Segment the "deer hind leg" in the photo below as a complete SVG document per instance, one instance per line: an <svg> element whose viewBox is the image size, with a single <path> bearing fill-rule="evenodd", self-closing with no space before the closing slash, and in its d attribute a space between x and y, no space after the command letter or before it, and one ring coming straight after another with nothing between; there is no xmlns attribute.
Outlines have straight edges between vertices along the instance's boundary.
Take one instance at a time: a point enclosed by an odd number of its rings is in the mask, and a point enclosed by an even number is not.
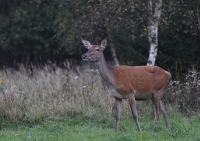
<svg viewBox="0 0 200 141"><path fill-rule="evenodd" d="M161 111L163 114L165 120L166 126L168 129L169 127L168 118L167 109L163 102L161 101L160 100L160 105Z"/></svg>
<svg viewBox="0 0 200 141"><path fill-rule="evenodd" d="M160 111L160 99L154 98L151 99L155 106L155 116L154 121L151 128L152 132L154 130L158 119L159 119Z"/></svg>
<svg viewBox="0 0 200 141"><path fill-rule="evenodd" d="M132 115L135 121L137 128L138 131L141 131L138 121L138 116L137 112L136 105L135 95L133 94L128 95L126 96L130 105L132 113Z"/></svg>
<svg viewBox="0 0 200 141"><path fill-rule="evenodd" d="M115 132L118 132L119 126L120 117L121 113L122 99L115 98L116 114L116 119Z"/></svg>

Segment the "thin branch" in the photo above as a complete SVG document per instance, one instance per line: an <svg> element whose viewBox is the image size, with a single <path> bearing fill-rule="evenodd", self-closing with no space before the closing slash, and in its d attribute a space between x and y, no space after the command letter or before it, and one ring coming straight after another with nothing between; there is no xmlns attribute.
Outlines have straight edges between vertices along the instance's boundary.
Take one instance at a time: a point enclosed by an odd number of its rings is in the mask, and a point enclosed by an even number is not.
<svg viewBox="0 0 200 141"><path fill-rule="evenodd" d="M200 18L199 14L198 5L197 6L197 11L198 23L198 28L200 31Z"/></svg>
<svg viewBox="0 0 200 141"><path fill-rule="evenodd" d="M129 46L130 47L125 47L128 49L134 52L146 61L149 60L147 58L138 52L133 49L133 48Z"/></svg>
<svg viewBox="0 0 200 141"><path fill-rule="evenodd" d="M146 61L149 60L147 58L138 52L134 50L131 46L126 47L123 49L127 49L132 51L133 52L134 52ZM118 44L118 46L123 47L125 46L123 46Z"/></svg>

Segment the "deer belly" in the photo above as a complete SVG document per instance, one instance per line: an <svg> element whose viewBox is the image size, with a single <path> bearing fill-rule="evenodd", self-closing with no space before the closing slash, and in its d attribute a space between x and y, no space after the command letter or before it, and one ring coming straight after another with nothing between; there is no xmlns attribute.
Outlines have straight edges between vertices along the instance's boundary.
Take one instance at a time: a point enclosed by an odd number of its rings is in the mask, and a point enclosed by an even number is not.
<svg viewBox="0 0 200 141"><path fill-rule="evenodd" d="M122 99L126 99L125 95L123 95L118 92L114 89L111 89L111 96L113 96L115 98Z"/></svg>
<svg viewBox="0 0 200 141"><path fill-rule="evenodd" d="M149 99L153 97L153 93L137 93L136 91L135 95L135 99L138 100L145 100Z"/></svg>

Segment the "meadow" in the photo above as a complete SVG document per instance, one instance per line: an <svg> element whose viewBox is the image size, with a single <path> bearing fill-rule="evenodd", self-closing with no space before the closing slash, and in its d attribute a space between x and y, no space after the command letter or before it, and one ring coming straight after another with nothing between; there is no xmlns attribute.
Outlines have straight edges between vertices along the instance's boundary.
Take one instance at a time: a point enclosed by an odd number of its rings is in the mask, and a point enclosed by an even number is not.
<svg viewBox="0 0 200 141"><path fill-rule="evenodd" d="M66 63L64 68L59 68L55 69L49 65L41 67L33 67L33 72L21 65L17 71L11 68L5 68L0 71L0 140L5 141L41 140L42 141L59 140L63 141L68 140L76 141L80 140L91 141L95 140L112 141L146 140L151 141L155 140L166 141L196 141L200 140L200 116L199 112L200 104L200 80L199 73L194 70L189 71L184 77L183 81L172 80L163 99L164 102L168 108L169 120L170 127L168 130L165 126L163 117L161 115L154 132L150 131L150 127L153 122L154 116L153 105L150 101L138 101L137 106L139 118L139 122L141 126L142 132L138 132L132 118L129 106L126 100L123 100L123 104L120 125L120 131L117 133L114 132L115 120L115 113L114 98L110 97L110 92L106 84L102 80L97 70L86 67L76 67L72 69L71 64Z"/></svg>

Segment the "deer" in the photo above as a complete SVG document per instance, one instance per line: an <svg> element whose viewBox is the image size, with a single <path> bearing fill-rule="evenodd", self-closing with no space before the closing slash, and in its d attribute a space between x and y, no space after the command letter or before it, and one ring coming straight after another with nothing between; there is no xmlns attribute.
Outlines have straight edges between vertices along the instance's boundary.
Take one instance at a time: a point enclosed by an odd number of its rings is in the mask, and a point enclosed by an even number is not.
<svg viewBox="0 0 200 141"><path fill-rule="evenodd" d="M115 126L115 131L118 132L119 128L119 124L121 112L122 102L123 99L127 99L131 109L132 115L136 125L138 131L140 132L141 130L138 120L138 116L136 106L136 100L146 100L151 99L155 107L155 117L151 129L153 132L155 127L161 111L164 117L165 123L167 128L169 128L167 109L163 103L161 99L163 96L171 79L171 74L163 69L159 67L155 66L129 66L123 65L115 67L110 67L107 63L104 57L103 51L106 47L107 43L107 39L102 40L100 45L92 45L88 40L81 39L83 44L88 50L86 53L82 55L82 61L90 61L95 62L97 68L101 77L107 84L111 92L111 94L115 99L115 107L116 113L115 117L116 121Z"/></svg>

